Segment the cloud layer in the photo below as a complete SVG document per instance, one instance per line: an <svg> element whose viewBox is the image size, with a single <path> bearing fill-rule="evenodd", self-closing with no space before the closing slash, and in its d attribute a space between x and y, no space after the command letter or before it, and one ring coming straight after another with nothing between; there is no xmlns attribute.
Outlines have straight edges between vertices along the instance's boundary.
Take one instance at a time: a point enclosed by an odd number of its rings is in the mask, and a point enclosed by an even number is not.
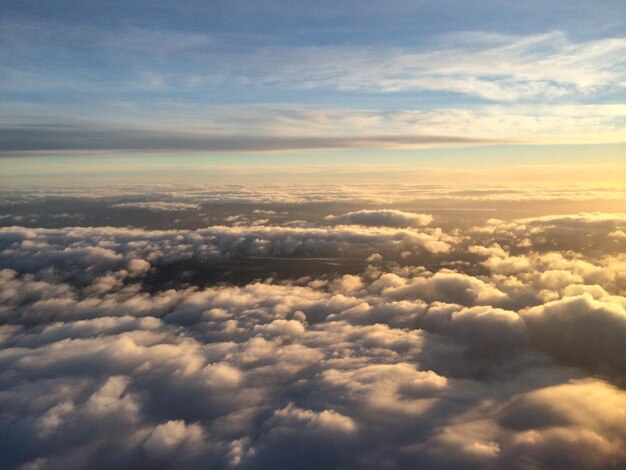
<svg viewBox="0 0 626 470"><path fill-rule="evenodd" d="M507 32L458 27L416 40L403 37L387 43L390 33L380 34L374 44L337 40L279 40L271 34L258 37L225 35L212 31L159 30L129 15L124 25L93 25L89 31L60 17L55 21L38 17L39 8L29 14L14 11L11 19L0 19L4 85L8 110L0 130L0 152L5 156L61 150L225 151L258 152L273 150L446 147L503 144L623 143L625 109L619 99L625 80L626 42L620 34L597 30L581 39L579 30L564 31L561 24L518 34ZM624 11L605 13L604 25ZM85 50L100 61L86 61ZM243 14L237 6L228 19ZM421 10L413 20L427 21ZM446 12L460 8L440 5ZM476 15L475 7L463 6Z"/></svg>
<svg viewBox="0 0 626 470"><path fill-rule="evenodd" d="M626 228L624 214L596 213L514 220L494 220L462 230L407 226L438 225L436 218L392 210L345 212L336 222L358 224L299 228L279 226L217 226L196 230L156 230L104 227L46 229L19 227L0 228L0 362L1 466L40 468L381 468L527 468L620 468L626 461L626 391L625 341L626 323L623 239L607 236ZM284 258L301 266L301 274L277 280L267 277L237 285L193 282L187 273L224 262L234 270L248 268L235 260L247 259L254 264ZM358 273L312 275L307 264L313 256L335 263L354 258L364 262Z"/></svg>

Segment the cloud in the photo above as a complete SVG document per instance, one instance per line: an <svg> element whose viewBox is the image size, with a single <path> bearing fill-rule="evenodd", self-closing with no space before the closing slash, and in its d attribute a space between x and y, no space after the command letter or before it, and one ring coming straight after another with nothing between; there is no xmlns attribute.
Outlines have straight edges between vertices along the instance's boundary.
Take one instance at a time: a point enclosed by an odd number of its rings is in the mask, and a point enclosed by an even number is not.
<svg viewBox="0 0 626 470"><path fill-rule="evenodd" d="M106 227L0 228L0 416L6 425L0 431L0 465L7 467L152 468L272 468L297 465L302 468L478 468L491 467L513 468L521 462L538 467L619 468L626 459L624 427L620 417L626 404L623 340L626 335L620 257L611 247L593 243L624 227L621 215L599 214L506 221L496 219L474 227L447 223L447 228L407 227L417 214L400 212L400 227L388 227L390 211L350 211L357 215L358 225L329 225L322 212L305 227L261 226L211 227L195 230L158 230ZM217 263L240 274L255 265L259 278L236 283L205 281L186 273L205 272ZM350 272L333 271L338 261L354 256L361 262ZM277 260L298 267L279 280L275 274ZM314 256L334 267L315 273L308 264ZM569 229L575 236L567 244L561 234Z"/></svg>
<svg viewBox="0 0 626 470"><path fill-rule="evenodd" d="M326 88L353 91L399 92L418 89L452 91L494 100L505 101L536 97L551 99L565 95L587 93L604 86L616 86L623 78L614 61L626 47L622 39L610 38L572 44L562 32L555 32L526 36L510 36L473 33L471 45L467 43L468 36L463 34L450 35L441 48L424 52L416 52L399 49L313 48L297 51L279 49L263 52L260 58L274 67L274 73L265 75L262 80L269 84L296 84L296 77L307 77L297 86L307 88ZM287 60L289 67L277 62L276 57L285 58L299 58L298 66ZM369 71L364 75L357 72L364 69ZM494 63L507 64L493 68Z"/></svg>
<svg viewBox="0 0 626 470"><path fill-rule="evenodd" d="M124 150L251 151L356 148L406 148L531 143L622 143L624 105L605 102L604 95L619 95L624 82L623 59L626 43L619 35L578 42L560 30L523 35L505 35L490 31L459 32L408 45L372 45L362 46L256 43L233 48L232 38L177 31L164 32L130 26L93 32L88 37L80 26L22 18L3 22L6 40L16 49L6 54L3 83L9 94L10 118L0 130L0 152L10 156L20 152ZM329 90L339 93L347 103L354 92L376 96L400 93L433 94L438 105L432 109L397 107L312 107L306 95L319 95ZM75 68L50 66L48 59L66 49L75 53L77 43L86 44L116 63L122 73L109 75L105 84L95 78L103 71L77 54ZM253 103L217 105L199 90L220 90L225 93L243 89L256 91ZM440 93L469 96L488 102L450 105ZM276 93L287 90L301 99L292 107L273 102ZM67 93L78 97L63 118L56 110ZM139 88L159 95L150 100L150 113L145 114L145 97L138 93ZM19 99L28 94L44 93L49 99ZM22 57L33 57L34 67L24 67ZM185 68L169 63L185 57ZM188 94L206 97L189 101ZM98 90L99 99L94 104L93 91ZM55 63L65 63L63 55Z"/></svg>
<svg viewBox="0 0 626 470"><path fill-rule="evenodd" d="M339 90L343 92L391 93L420 90L454 92L496 101L510 101L536 99L553 100L563 97L585 97L601 91L619 89L624 77L622 68L625 44L620 36L607 36L585 41L575 41L562 31L555 30L523 35L507 35L492 31L459 32L432 37L417 47L413 44L371 44L364 46L293 44L284 45L259 41L228 50L225 46L232 43L232 35L227 38L207 34L157 31L144 28L128 27L95 32L87 38L84 31L71 25L48 22L28 23L21 19L4 25L17 49L31 54L43 45L32 39L35 31L59 48L69 48L60 38L68 37L79 38L107 56L112 52L126 72L114 82L117 88L132 92L138 88L168 92L175 96L174 89L197 90L208 86L219 87L229 83L240 86L253 84L260 88ZM7 69L9 90L23 92L37 85L46 89L65 89L64 79L81 91L88 87L101 86L87 73L85 77L48 67L51 76L45 82L30 69L24 68L13 55L9 55ZM185 57L186 68L158 67L168 56ZM128 106L117 96L110 96L112 105ZM132 58L133 62L119 61L121 51ZM50 54L57 54L56 48L49 48Z"/></svg>
<svg viewBox="0 0 626 470"><path fill-rule="evenodd" d="M300 409L294 406L293 403L289 403L285 408L274 411L274 419L279 422L291 423L292 426L299 427L303 425L317 431L332 433L354 433L356 430L356 426L353 420L332 410L325 410L319 413L308 410Z"/></svg>
<svg viewBox="0 0 626 470"><path fill-rule="evenodd" d="M523 219L519 219L519 223L525 223L532 226L539 225L547 226L558 225L575 228L587 225L604 225L619 222L623 223L626 222L626 214L620 213L592 212L594 213L582 213L567 215L555 215Z"/></svg>
<svg viewBox="0 0 626 470"><path fill-rule="evenodd" d="M351 225L378 226L397 227L420 227L428 225L433 221L433 216L426 214L418 214L396 210L361 210L344 214L337 216L329 215L324 219L334 224Z"/></svg>
<svg viewBox="0 0 626 470"><path fill-rule="evenodd" d="M488 355L495 359L504 357L510 353L516 353L525 347L527 340L527 329L525 323L516 312L490 307L459 308L453 305L445 304L433 304L428 310L419 323L422 328L434 332L451 336L466 344L474 351L482 355Z"/></svg>
<svg viewBox="0 0 626 470"><path fill-rule="evenodd" d="M391 253L402 252L406 250L442 253L450 251L453 238L446 235L439 229L397 229L381 227L374 228L343 226L330 229L320 228L296 228L257 225L232 227L218 226L196 230L166 231L160 230L148 231L137 229L107 227L85 228L78 227L67 230L47 229L29 229L21 227L0 227L0 267L15 268L30 272L38 271L46 266L64 267L69 270L81 270L81 276L85 282L92 281L98 272L129 266L131 272L149 269L148 263L170 263L193 259L211 259L255 256L260 257L336 256L341 252L344 256L357 257L364 260L375 250Z"/></svg>
<svg viewBox="0 0 626 470"><path fill-rule="evenodd" d="M617 230L617 231L609 233L609 237L619 239L624 239L626 238L626 234L625 232L621 230Z"/></svg>
<svg viewBox="0 0 626 470"><path fill-rule="evenodd" d="M327 184L322 189L314 184L282 183L284 184L235 186L231 185L183 185L175 187L140 187L132 185L120 185L113 188L97 186L88 190L78 187L45 187L34 189L26 187L9 186L0 190L7 212L12 206L24 204L31 208L49 201L58 201L62 199L95 203L102 201L112 205L122 201L133 202L138 198L147 196L172 202L203 205L237 203L271 206L277 204L333 203L339 200L359 206L376 204L385 206L440 201L456 201L469 204L458 209L468 211L478 208L487 215L495 202L554 201L582 202L596 200L614 203L626 198L626 191L619 187L596 188L553 185L548 187L541 185L530 187L486 187L461 189L445 184L431 185L399 183L391 184L384 183L368 186L356 184ZM505 234L518 224L520 234L526 231L522 219L508 222L490 217L487 224L473 227L473 236L497 230ZM609 223L619 225L619 213L600 213L616 220ZM80 215L75 213L63 216L64 221ZM582 213L578 217L584 220L589 213ZM532 237L532 232L524 234ZM543 224L546 228L551 224ZM4 224L17 223L13 221Z"/></svg>
<svg viewBox="0 0 626 470"><path fill-rule="evenodd" d="M152 211L182 211L199 209L200 208L199 204L176 202L150 201L152 202L130 202L115 204L111 207L120 208L128 208L132 209L134 208L151 210Z"/></svg>
<svg viewBox="0 0 626 470"><path fill-rule="evenodd" d="M589 293L574 297L566 297L521 312L522 317L528 327L531 341L535 346L562 361L568 363L587 366L601 372L607 367L609 372L618 373L623 377L626 370L626 347L623 340L626 334L626 311L622 305L610 302L594 300Z"/></svg>
<svg viewBox="0 0 626 470"><path fill-rule="evenodd" d="M430 277L417 277L401 285L384 289L382 293L394 298L415 298L430 301L441 301L466 305L501 305L507 302L508 296L497 288L477 278L448 270L443 269Z"/></svg>
<svg viewBox="0 0 626 470"><path fill-rule="evenodd" d="M615 418L615 413L623 409L626 404L623 392L600 382L590 380L586 382L577 382L548 388L529 393L514 400L505 410L500 418L500 422L510 428L519 430L510 453L511 457L525 455L536 461L543 458L554 464L570 464L590 468L606 466L616 468L624 461L624 453L621 447L625 437L623 428ZM530 416L543 417L544 422L532 423ZM534 433L528 430L541 425L544 430ZM569 452L553 453L551 449L565 449ZM534 442L530 442L533 437L538 439Z"/></svg>
<svg viewBox="0 0 626 470"><path fill-rule="evenodd" d="M143 445L149 457L161 460L167 459L167 457L175 458L178 453L184 454L196 451L203 445L203 431L202 427L196 424L187 425L183 420L170 420L165 423L157 425Z"/></svg>
<svg viewBox="0 0 626 470"><path fill-rule="evenodd" d="M82 118L63 120L51 110L40 110L39 122L32 122L32 109L15 109L13 121L0 128L0 152L7 157L34 151L35 155L57 150L94 152L110 150L159 151L176 150L199 151L253 151L352 148L381 148L390 149L531 143L554 144L573 144L622 143L622 122L626 109L619 105L553 105L495 104L471 107L448 107L431 110L416 109L386 110L351 108L338 109L257 105L244 107L233 105L227 107L203 104L194 110L172 104L161 104L158 127L151 121L139 120L130 128L109 119L89 120Z"/></svg>
<svg viewBox="0 0 626 470"><path fill-rule="evenodd" d="M626 458L623 448L625 438L624 429L616 415L621 413L626 405L626 393L597 380L589 379L544 388L515 396L502 407L494 412L494 418L484 418L477 416L440 429L435 437L411 449L413 456L422 456L421 451L426 454L425 464L440 468L462 465L479 468L485 465L502 466L518 465L522 460L538 467L571 466L582 468L619 468Z"/></svg>
<svg viewBox="0 0 626 470"><path fill-rule="evenodd" d="M168 131L137 127L131 130L108 124L95 126L88 123L55 130L54 126L17 126L0 128L0 150L7 153L31 151L74 150L132 150L155 151L176 150L199 151L261 151L278 150L391 147L405 146L411 147L502 142L497 139L448 135L390 135L379 132L369 135L351 135L327 136L319 135L296 137L287 134L273 138L266 135L234 135L225 134L211 135L203 131L181 131L172 129Z"/></svg>

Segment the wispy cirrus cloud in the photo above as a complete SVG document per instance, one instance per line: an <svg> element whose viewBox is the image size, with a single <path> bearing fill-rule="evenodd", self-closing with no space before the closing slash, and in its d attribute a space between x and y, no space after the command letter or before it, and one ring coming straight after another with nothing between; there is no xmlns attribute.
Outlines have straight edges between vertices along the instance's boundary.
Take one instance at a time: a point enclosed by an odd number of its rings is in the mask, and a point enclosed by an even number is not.
<svg viewBox="0 0 626 470"><path fill-rule="evenodd" d="M5 88L24 91L38 83L44 88L98 90L112 93L115 89L129 92L138 88L174 95L186 90L202 90L209 86L258 89L262 94L273 89L288 90L314 90L318 89L365 93L432 92L452 92L492 101L507 102L530 100L551 100L579 98L611 90L622 90L626 77L626 40L620 37L608 37L577 42L560 30L526 35L509 35L487 31L474 31L439 35L411 47L378 45L364 47L351 45L271 46L262 41L237 47L218 35L201 32L159 31L130 26L116 31L99 30L94 33L83 28L56 23L12 24L4 23L8 32L2 40L8 46L4 52ZM89 62L79 61L66 68L47 68L46 80L42 80L37 60L26 67L16 54L39 57L41 47L49 47L52 55L63 61L71 61L75 54L59 37L71 37L85 42L87 48L105 58L114 60L124 73L106 76L104 81ZM46 43L33 39L34 35L48 39ZM75 73L75 65L84 71L81 75Z"/></svg>
<svg viewBox="0 0 626 470"><path fill-rule="evenodd" d="M538 34L516 35L478 31L435 35L414 45L273 45L267 40L232 45L223 35L194 31L158 30L130 25L113 30L98 27L94 31L58 22L16 23L5 22L2 55L3 88L7 91L0 140L1 150L224 150L257 151L326 148L381 148L502 143L622 143L626 112L611 96L621 93L626 82L626 40L616 36L577 41L559 30ZM100 69L100 62L114 64L118 73ZM433 100L427 107L414 102L418 97ZM24 98L32 94L46 94L47 100ZM86 60L85 53L99 58L99 63ZM288 104L275 97L289 95ZM83 49L75 49L74 43L84 44ZM332 103L324 96L332 91Z"/></svg>
<svg viewBox="0 0 626 470"><path fill-rule="evenodd" d="M392 93L419 90L456 92L495 101L515 101L529 99L553 99L570 96L587 95L607 87L622 88L625 75L623 58L626 54L626 39L610 38L576 43L571 41L560 31L550 33L518 37L480 33L450 35L443 42L425 50L377 48L332 48L281 49L260 51L256 58L260 69L267 63L274 73L260 75L259 80L264 85L294 86L305 88L321 88L351 91Z"/></svg>

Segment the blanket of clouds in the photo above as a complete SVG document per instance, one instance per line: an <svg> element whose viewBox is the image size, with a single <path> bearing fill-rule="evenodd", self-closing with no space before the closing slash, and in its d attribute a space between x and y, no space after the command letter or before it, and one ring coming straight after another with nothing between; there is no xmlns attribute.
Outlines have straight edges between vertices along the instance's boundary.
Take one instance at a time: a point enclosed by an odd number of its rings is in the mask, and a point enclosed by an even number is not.
<svg viewBox="0 0 626 470"><path fill-rule="evenodd" d="M422 468L427 469L474 468L625 468L626 456L626 214L619 212L571 212L523 216L477 208L476 212L420 211L355 201L349 206L312 200L245 202L245 191L232 191L227 202L171 194L117 197L100 194L95 202L65 193L62 206L75 211L56 218L50 196L16 192L3 200L0 224L0 467L28 469L195 468ZM185 215L210 222L201 227L174 227L166 222ZM476 204L494 203L494 193L471 192L461 195ZM88 210L96 211L101 223L89 218ZM144 214L159 227L143 222ZM27 214L19 225L13 217Z"/></svg>

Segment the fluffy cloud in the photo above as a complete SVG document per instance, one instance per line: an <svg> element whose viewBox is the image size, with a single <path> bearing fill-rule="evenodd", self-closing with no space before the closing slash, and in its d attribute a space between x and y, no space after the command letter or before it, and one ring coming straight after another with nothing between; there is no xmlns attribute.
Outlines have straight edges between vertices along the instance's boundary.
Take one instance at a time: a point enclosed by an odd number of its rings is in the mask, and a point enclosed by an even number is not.
<svg viewBox="0 0 626 470"><path fill-rule="evenodd" d="M585 365L601 372L610 372L619 373L622 379L626 379L626 317L626 310L622 305L608 301L594 300L588 292L579 296L567 297L522 311L521 315L528 327L531 340L537 347L564 362L579 365Z"/></svg>
<svg viewBox="0 0 626 470"><path fill-rule="evenodd" d="M316 228L298 228L271 226L252 226L236 227L214 226L207 229L167 231L106 227L61 229L30 229L22 227L0 227L0 267L15 268L27 272L35 272L49 266L62 270L80 270L85 279L92 277L94 273L128 266L130 273L136 273L150 268L147 263L166 263L194 259L213 259L239 257L264 256L284 257L289 256L317 257L330 256L358 257L364 260L374 251L397 255L406 250L442 253L450 251L455 238L445 234L439 229L396 229L381 227L374 228L343 226L330 229Z"/></svg>
<svg viewBox="0 0 626 470"><path fill-rule="evenodd" d="M192 203L176 202L154 201L150 201L146 202L128 202L115 204L111 207L117 208L144 209L154 211L179 211L196 210L201 207L197 204Z"/></svg>
<svg viewBox="0 0 626 470"><path fill-rule="evenodd" d="M40 228L13 227L0 229L0 414L0 466L34 468L273 468L277 466L307 468L480 468L553 467L620 468L626 462L624 424L626 369L626 320L621 256L593 241L623 228L621 215L562 216L521 221L494 220L463 232L459 229L393 227L386 211L357 211L367 216L355 225L209 227L197 230L154 230L106 227ZM203 272L220 263L242 275L252 266L281 259L298 274L276 281L273 264L256 280L234 283L197 281L187 271ZM354 257L363 263L351 272L334 271L339 260ZM309 271L309 257L318 257L329 266L321 274ZM563 229L574 234L568 249L560 250Z"/></svg>
<svg viewBox="0 0 626 470"><path fill-rule="evenodd" d="M435 436L423 444L410 448L415 457L425 455L425 464L431 468L448 468L461 465L481 468L487 466L516 468L530 465L536 468L572 467L579 468L620 468L626 460L624 448L626 437L623 416L626 405L626 393L597 380L590 379L546 387L514 396L503 405L495 409L484 403L485 410L469 409L459 422L442 427Z"/></svg>
<svg viewBox="0 0 626 470"><path fill-rule="evenodd" d="M488 209L495 202L513 203L525 201L579 201L600 200L610 202L623 200L626 196L624 188L618 186L598 188L584 187L535 185L526 187L481 186L460 188L443 184L435 186L403 183L392 184L379 184L372 186L353 184L328 184L321 188L317 185L299 184L248 185L244 186L227 185L160 187L153 188L132 186L96 187L87 190L78 188L38 188L22 187L0 188L0 193L6 212L17 206L27 205L29 210L44 202L57 201L105 202L107 207L128 203L135 204L140 199L148 198L170 203L197 204L201 206L219 204L249 204L254 207L252 215L275 215L280 212L273 204L335 203L339 201L357 205L382 205L386 207L405 203L441 201L471 202L471 207L481 207L480 202L489 202ZM63 212L54 216L70 221L80 216ZM465 112L458 116L460 128L467 125ZM24 218L25 214L7 214L0 218ZM502 110L496 109L494 119L501 119ZM574 217L569 214L550 217L561 219ZM344 117L333 117L330 121L333 125ZM575 217L581 219L587 218L588 214L582 213ZM515 116L513 126L519 125L519 116ZM585 107L577 106L576 110L585 112ZM603 213L609 217L618 218L615 214ZM492 219L494 225L502 221ZM267 118L264 110L263 119Z"/></svg>
<svg viewBox="0 0 626 470"><path fill-rule="evenodd" d="M324 219L335 224L352 224L370 226L407 227L419 227L429 225L433 220L433 216L426 214L418 214L396 210L362 210L351 212L336 216L330 215Z"/></svg>

